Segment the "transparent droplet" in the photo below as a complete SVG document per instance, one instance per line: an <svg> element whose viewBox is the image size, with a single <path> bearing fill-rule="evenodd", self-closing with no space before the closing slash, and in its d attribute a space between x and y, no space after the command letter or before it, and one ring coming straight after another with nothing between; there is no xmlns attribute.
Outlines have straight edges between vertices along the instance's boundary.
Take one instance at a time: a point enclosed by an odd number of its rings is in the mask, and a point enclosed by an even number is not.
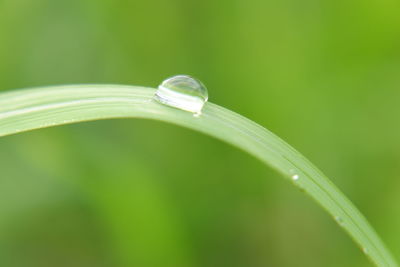
<svg viewBox="0 0 400 267"><path fill-rule="evenodd" d="M292 174L292 180L296 181L297 180L300 178L298 174L294 174L293 176Z"/></svg>
<svg viewBox="0 0 400 267"><path fill-rule="evenodd" d="M334 218L339 225L343 226L344 224L344 220L339 216L335 216Z"/></svg>
<svg viewBox="0 0 400 267"><path fill-rule="evenodd" d="M201 110L208 99L208 95L207 88L199 81L189 76L185 75L179 75L172 77L165 80L160 84L156 93L154 99L163 104L187 111L194 113L198 115L201 114Z"/></svg>

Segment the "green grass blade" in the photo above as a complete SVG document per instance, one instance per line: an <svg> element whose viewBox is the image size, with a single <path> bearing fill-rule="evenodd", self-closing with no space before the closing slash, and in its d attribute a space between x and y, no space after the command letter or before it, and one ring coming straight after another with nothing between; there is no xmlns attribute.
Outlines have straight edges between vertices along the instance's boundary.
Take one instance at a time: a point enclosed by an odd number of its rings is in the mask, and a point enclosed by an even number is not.
<svg viewBox="0 0 400 267"><path fill-rule="evenodd" d="M35 129L83 121L116 118L143 118L160 120L196 130L217 138L238 147L254 156L275 169L310 196L335 218L338 223L353 239L370 259L374 263L378 266L397 266L396 262L377 234L359 211L335 186L329 179L302 155L278 137L259 125L233 112L211 103L206 103L201 116L195 117L190 113L159 104L152 99L156 89L131 86L109 85L77 85L69 86L48 87L15 91L0 94L0 136L4 136Z"/></svg>

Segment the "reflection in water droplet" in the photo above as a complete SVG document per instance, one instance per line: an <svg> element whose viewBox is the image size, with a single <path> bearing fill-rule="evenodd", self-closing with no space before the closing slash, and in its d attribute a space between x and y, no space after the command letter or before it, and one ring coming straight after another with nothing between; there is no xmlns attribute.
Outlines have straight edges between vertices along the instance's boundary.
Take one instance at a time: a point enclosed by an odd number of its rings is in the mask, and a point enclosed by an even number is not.
<svg viewBox="0 0 400 267"><path fill-rule="evenodd" d="M294 180L298 180L299 179L299 175L298 174L294 174L293 176L292 174L292 179Z"/></svg>
<svg viewBox="0 0 400 267"><path fill-rule="evenodd" d="M164 81L159 86L157 91L154 97L154 99L163 104L187 111L194 113L198 115L201 114L201 110L208 99L208 95L207 88L199 81L189 76L183 75L178 75L168 79Z"/></svg>

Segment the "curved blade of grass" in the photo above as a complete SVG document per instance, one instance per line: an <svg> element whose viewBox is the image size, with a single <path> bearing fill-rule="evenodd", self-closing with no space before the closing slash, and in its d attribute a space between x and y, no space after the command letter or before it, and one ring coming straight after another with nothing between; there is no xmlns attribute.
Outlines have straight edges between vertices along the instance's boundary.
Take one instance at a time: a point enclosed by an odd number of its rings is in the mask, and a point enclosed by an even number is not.
<svg viewBox="0 0 400 267"><path fill-rule="evenodd" d="M368 222L352 203L344 196L326 176L297 151L278 137L259 125L233 112L211 103L206 103L201 116L195 117L190 113L159 104L152 99L156 89L131 86L109 85L78 85L68 86L48 87L15 91L0 94L0 137L20 132L52 126L84 121L115 118L143 118L160 120L196 130L217 138L238 147L251 154L276 170L311 197L333 216L340 226L350 235L372 262L379 266L397 266L397 263Z"/></svg>

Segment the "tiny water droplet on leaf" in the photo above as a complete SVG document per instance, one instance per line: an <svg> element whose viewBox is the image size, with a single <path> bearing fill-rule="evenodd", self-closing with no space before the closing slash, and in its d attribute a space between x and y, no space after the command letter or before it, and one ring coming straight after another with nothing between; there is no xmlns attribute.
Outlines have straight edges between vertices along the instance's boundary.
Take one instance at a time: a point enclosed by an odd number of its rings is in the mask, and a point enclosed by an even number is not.
<svg viewBox="0 0 400 267"><path fill-rule="evenodd" d="M339 225L343 226L344 224L344 220L339 216L335 216L334 218Z"/></svg>
<svg viewBox="0 0 400 267"><path fill-rule="evenodd" d="M155 100L163 104L194 113L197 116L201 114L201 110L208 99L208 95L207 88L199 81L189 76L185 75L179 75L172 77L165 80L160 84L156 93L154 97Z"/></svg>

